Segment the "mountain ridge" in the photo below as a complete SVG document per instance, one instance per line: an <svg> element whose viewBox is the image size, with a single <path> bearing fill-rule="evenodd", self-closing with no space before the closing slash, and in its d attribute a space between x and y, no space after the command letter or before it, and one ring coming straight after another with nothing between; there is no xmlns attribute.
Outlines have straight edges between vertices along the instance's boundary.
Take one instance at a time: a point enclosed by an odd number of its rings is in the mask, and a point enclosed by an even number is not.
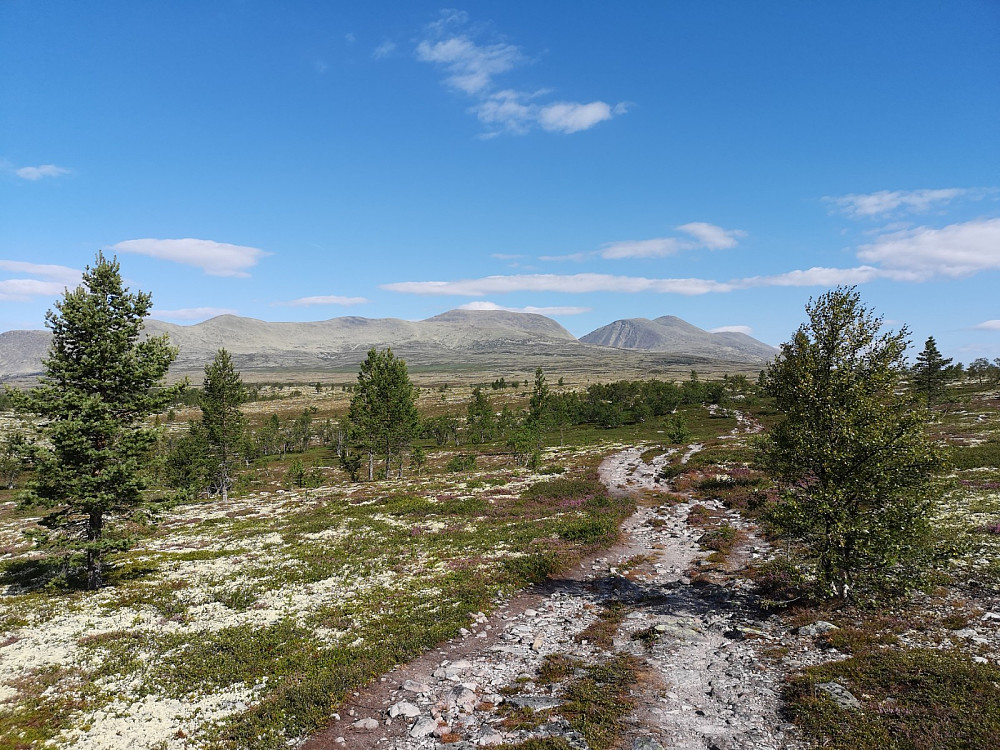
<svg viewBox="0 0 1000 750"><path fill-rule="evenodd" d="M501 363L536 363L548 360L564 363L581 363L589 358L612 363L623 349L665 354L650 362L729 361L744 364L759 364L764 360L753 353L754 347L727 344L715 351L709 346L682 346L673 350L614 347L588 341L597 331L578 340L558 322L540 314L454 309L420 321L346 316L307 322L272 322L226 314L188 326L147 318L146 335L167 334L179 351L172 373L200 373L218 349L225 346L241 369L249 372L341 370L357 366L369 349L390 347L412 365L427 368L476 365L501 367ZM46 355L52 334L45 329L0 332L0 378L34 377L41 373L41 359ZM671 325L715 337L678 318ZM640 359L628 358L631 367L639 367Z"/></svg>

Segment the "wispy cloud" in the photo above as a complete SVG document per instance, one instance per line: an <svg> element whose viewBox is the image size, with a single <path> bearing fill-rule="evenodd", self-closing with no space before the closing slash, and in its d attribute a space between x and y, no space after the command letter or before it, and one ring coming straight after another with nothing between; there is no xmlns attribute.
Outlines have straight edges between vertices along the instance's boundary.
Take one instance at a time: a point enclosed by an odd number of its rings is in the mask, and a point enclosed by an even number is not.
<svg viewBox="0 0 1000 750"><path fill-rule="evenodd" d="M0 300L7 301L28 301L36 296L48 297L61 295L67 286L56 282L33 279L9 279L0 281Z"/></svg>
<svg viewBox="0 0 1000 750"><path fill-rule="evenodd" d="M207 307L193 307L170 310L166 310L154 308L151 314L152 318L158 319L192 321L195 320L204 320L222 315L234 315L239 314L237 310L229 308Z"/></svg>
<svg viewBox="0 0 1000 750"><path fill-rule="evenodd" d="M0 270L31 275L63 284L67 286L75 286L79 284L82 275L80 270L60 265L44 264L10 260L0 260Z"/></svg>
<svg viewBox="0 0 1000 750"><path fill-rule="evenodd" d="M375 48L372 53L372 57L377 60L380 60L390 56L395 51L397 46L396 43L390 40L386 39Z"/></svg>
<svg viewBox="0 0 1000 750"><path fill-rule="evenodd" d="M726 332L741 333L747 335L751 335L753 330L750 326L742 325L733 325L729 326L723 326L710 329L710 333L728 333Z"/></svg>
<svg viewBox="0 0 1000 750"><path fill-rule="evenodd" d="M731 291L734 285L703 279L656 279L588 273L567 275L549 274L536 274L502 275L454 281L415 281L384 284L381 288L391 291L429 295L483 296L495 293L522 292L549 292L572 293L609 292L627 293L648 292L673 293L687 295L697 295L710 292Z"/></svg>
<svg viewBox="0 0 1000 750"><path fill-rule="evenodd" d="M70 169L51 164L46 164L37 166L27 166L14 169L14 173L20 178L31 181L37 181L45 178L62 176L72 174Z"/></svg>
<svg viewBox="0 0 1000 750"><path fill-rule="evenodd" d="M549 255L539 256L539 260L549 262L581 262L596 257L600 253L597 251L586 251L560 255Z"/></svg>
<svg viewBox="0 0 1000 750"><path fill-rule="evenodd" d="M542 307L528 306L519 308L515 307L502 306L488 301L476 301L460 305L457 309L464 310L503 311L557 316L581 314L592 311L590 307L567 306L554 306Z"/></svg>
<svg viewBox="0 0 1000 750"><path fill-rule="evenodd" d="M713 293L724 293L750 288L776 286L794 287L803 286L835 286L841 284L856 284L880 278L892 277L891 273L876 268L862 267L842 269L818 267L775 275L748 277L722 282L710 279L688 278L653 278L587 273L565 275L555 274L529 274L488 276L483 278L452 281L413 281L384 284L380 287L390 291L426 295L482 296L489 294L518 292L577 293L661 293L691 296Z"/></svg>
<svg viewBox="0 0 1000 750"><path fill-rule="evenodd" d="M735 282L736 288L821 286L832 287L840 285L855 285L869 282L879 278L892 277L889 273L881 269L869 266L860 266L849 268L812 267L808 269L791 271L774 275L748 277Z"/></svg>
<svg viewBox="0 0 1000 750"><path fill-rule="evenodd" d="M516 46L504 43L481 45L477 44L467 37L459 35L434 42L424 40L419 43L416 50L417 59L423 62L436 63L444 67L449 72L444 82L449 86L470 95L480 94L493 88L493 77L508 71L525 58Z"/></svg>
<svg viewBox="0 0 1000 750"><path fill-rule="evenodd" d="M975 330L996 331L1000 331L1000 320L996 319L991 320L987 320L973 326L971 327Z"/></svg>
<svg viewBox="0 0 1000 750"><path fill-rule="evenodd" d="M492 253L490 257L500 260L517 260L526 257L522 254L494 253Z"/></svg>
<svg viewBox="0 0 1000 750"><path fill-rule="evenodd" d="M684 250L701 249L717 250L735 247L740 239L746 236L746 232L742 230L728 230L716 225L704 222L691 222L675 228L690 237L661 237L642 240L630 240L611 243L603 246L599 253L604 259L647 258L654 258L670 256ZM573 254L565 256L548 256L553 260L584 260L591 254Z"/></svg>
<svg viewBox="0 0 1000 750"><path fill-rule="evenodd" d="M350 306L360 304L368 303L369 299L362 297L352 297L332 295L326 295L324 296L312 296L295 299L290 301L274 302L271 306L282 306L297 307L321 305L329 305Z"/></svg>
<svg viewBox="0 0 1000 750"><path fill-rule="evenodd" d="M650 258L663 257L675 254L686 247L686 243L674 237L666 237L641 240L632 240L615 242L604 246L600 252L601 257L608 259L641 258Z"/></svg>
<svg viewBox="0 0 1000 750"><path fill-rule="evenodd" d="M859 258L870 263L876 263L901 280L923 281L938 276L953 278L967 277L980 271L1000 269L1000 218L977 220L949 225L942 228L921 227L882 235L873 242L862 246L858 253Z"/></svg>
<svg viewBox="0 0 1000 750"><path fill-rule="evenodd" d="M271 254L257 248L216 242L211 240L187 238L185 239L138 239L121 242L107 248L115 252L133 253L201 268L207 275L227 277L249 277L248 269L256 265L261 258Z"/></svg>
<svg viewBox="0 0 1000 750"><path fill-rule="evenodd" d="M0 260L0 270L37 278L15 278L0 280L0 301L29 301L36 297L54 297L62 294L67 287L74 288L80 284L82 274L80 270L59 265L43 264L12 260Z"/></svg>
<svg viewBox="0 0 1000 750"><path fill-rule="evenodd" d="M484 137L493 137L503 133L521 135L537 127L549 132L569 134L589 129L602 122L625 113L627 108L624 103L611 105L603 101L581 102L566 101L540 102L540 98L550 93L547 89L529 91L497 87L495 79L529 60L518 46L502 40L485 43L477 41L467 29L468 17L464 12L443 11L440 18L426 27L426 37L418 43L415 52L416 59L445 69L444 85L475 100L470 110L488 128Z"/></svg>
<svg viewBox="0 0 1000 750"><path fill-rule="evenodd" d="M738 244L738 240L746 236L746 232L742 230L727 230L715 225L704 222L691 222L686 224L678 226L677 229L694 237L698 245L712 250L719 249L728 249L734 247Z"/></svg>
<svg viewBox="0 0 1000 750"><path fill-rule="evenodd" d="M911 213L922 213L934 208L941 207L959 198L980 199L991 193L995 193L996 189L976 188L947 188L945 189L925 189L905 191L891 191L885 190L867 194L850 194L842 196L826 196L822 199L833 206L836 210L856 219L879 218L892 214Z"/></svg>

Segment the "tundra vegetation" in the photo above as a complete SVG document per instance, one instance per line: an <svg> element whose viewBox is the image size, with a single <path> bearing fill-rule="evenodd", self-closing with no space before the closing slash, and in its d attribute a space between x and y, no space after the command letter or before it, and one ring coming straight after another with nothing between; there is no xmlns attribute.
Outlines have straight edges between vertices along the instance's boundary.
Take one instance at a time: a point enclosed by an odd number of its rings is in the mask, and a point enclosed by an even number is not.
<svg viewBox="0 0 1000 750"><path fill-rule="evenodd" d="M808 421L807 407L818 399L807 391L794 409L771 371L760 387L739 374L712 381L694 374L683 382L557 379L543 372L490 374L479 384L412 383L403 363L387 352L372 351L360 377L316 384L241 384L219 354L200 388L145 390L161 402L131 429L153 436L131 465L144 490L120 529L133 543L104 551L101 588L88 591L85 556L53 556L36 542L44 520L36 486L50 469L51 425L26 413L4 419L11 488L0 493L0 748L100 744L120 733L145 738L148 747L279 748L323 725L347 694L451 636L512 592L612 543L634 501L608 495L594 473L601 456L637 444L650 458L673 451L662 473L671 490L695 497L687 523L697 527L708 557L691 577L709 588L735 576L754 579L760 602L792 628L824 618L840 627L820 637L827 659L810 668L775 650L790 674L785 695L788 714L819 747L984 748L999 732L997 649L963 633L997 627L983 616L1000 608L1000 399L986 372L945 367L947 388L924 411L909 404L895 340L848 290L810 307L811 318L785 354L792 375L805 372L826 312L890 345L876 384L829 381L830 388L854 386L878 419L871 424L857 416L858 428L896 423L919 457L940 452L954 470L938 495L925 483L915 485L914 533L922 540L921 568L901 554L877 560L868 550L842 577L835 544L811 527L783 525L784 504L814 502L803 493L825 485L785 473L774 454L759 454L750 438L729 436L740 420L754 419L777 438ZM207 424L211 369L233 392L226 484L221 484ZM601 747L620 741L606 701L591 700L587 672L572 696L580 724L602 727ZM761 525L775 542L772 559L747 564L744 532L716 507L720 504ZM860 712L838 708L815 686L830 679L846 685L863 703ZM629 706L633 668L623 664L615 701ZM395 410L365 412L366 400L381 387ZM667 491L637 502L672 503ZM886 521L881 511L854 519ZM826 544L836 564L825 568ZM794 434L787 445L806 450ZM600 620L610 630L616 612Z"/></svg>

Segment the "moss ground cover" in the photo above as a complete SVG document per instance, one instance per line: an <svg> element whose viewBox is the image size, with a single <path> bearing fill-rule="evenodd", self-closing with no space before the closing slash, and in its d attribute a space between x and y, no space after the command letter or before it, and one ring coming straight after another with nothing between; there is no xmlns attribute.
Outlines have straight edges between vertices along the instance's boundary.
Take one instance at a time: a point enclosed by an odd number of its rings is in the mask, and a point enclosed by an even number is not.
<svg viewBox="0 0 1000 750"><path fill-rule="evenodd" d="M222 503L214 500L173 507L158 526L145 530L133 550L116 560L113 585L93 594L71 589L31 590L42 570L22 553L0 561L0 576L9 593L0 599L0 666L0 749L54 742L55 746L90 743L109 731L134 732L141 721L150 747L279 747L322 724L346 693L458 632L476 611L488 610L498 597L573 562L582 554L614 541L618 522L632 511L631 503L607 497L590 468L600 451L575 449L558 452L559 475L533 474L487 457L473 474L428 476L399 482L331 486L291 491L274 484ZM19 517L0 516L0 524L23 524Z"/></svg>

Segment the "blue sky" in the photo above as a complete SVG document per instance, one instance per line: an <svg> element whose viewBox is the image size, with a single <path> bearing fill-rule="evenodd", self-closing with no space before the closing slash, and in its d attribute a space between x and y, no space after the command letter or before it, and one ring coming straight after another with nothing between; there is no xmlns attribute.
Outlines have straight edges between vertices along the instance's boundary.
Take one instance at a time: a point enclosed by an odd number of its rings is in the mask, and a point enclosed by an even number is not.
<svg viewBox="0 0 1000 750"><path fill-rule="evenodd" d="M354 3L203 0L186 2L1 0L0 28L0 330L42 327L45 312L100 249L117 255L132 286L153 293L156 317L189 324L226 311L267 320L318 320L344 315L422 319L462 305L539 311L580 335L619 318L676 315L706 329L741 327L772 345L787 340L804 316L804 303L837 284L858 284L864 300L894 326L908 324L916 344L933 334L946 354L964 360L1000 356L1000 6L995 0L939 2L592 2Z"/></svg>

